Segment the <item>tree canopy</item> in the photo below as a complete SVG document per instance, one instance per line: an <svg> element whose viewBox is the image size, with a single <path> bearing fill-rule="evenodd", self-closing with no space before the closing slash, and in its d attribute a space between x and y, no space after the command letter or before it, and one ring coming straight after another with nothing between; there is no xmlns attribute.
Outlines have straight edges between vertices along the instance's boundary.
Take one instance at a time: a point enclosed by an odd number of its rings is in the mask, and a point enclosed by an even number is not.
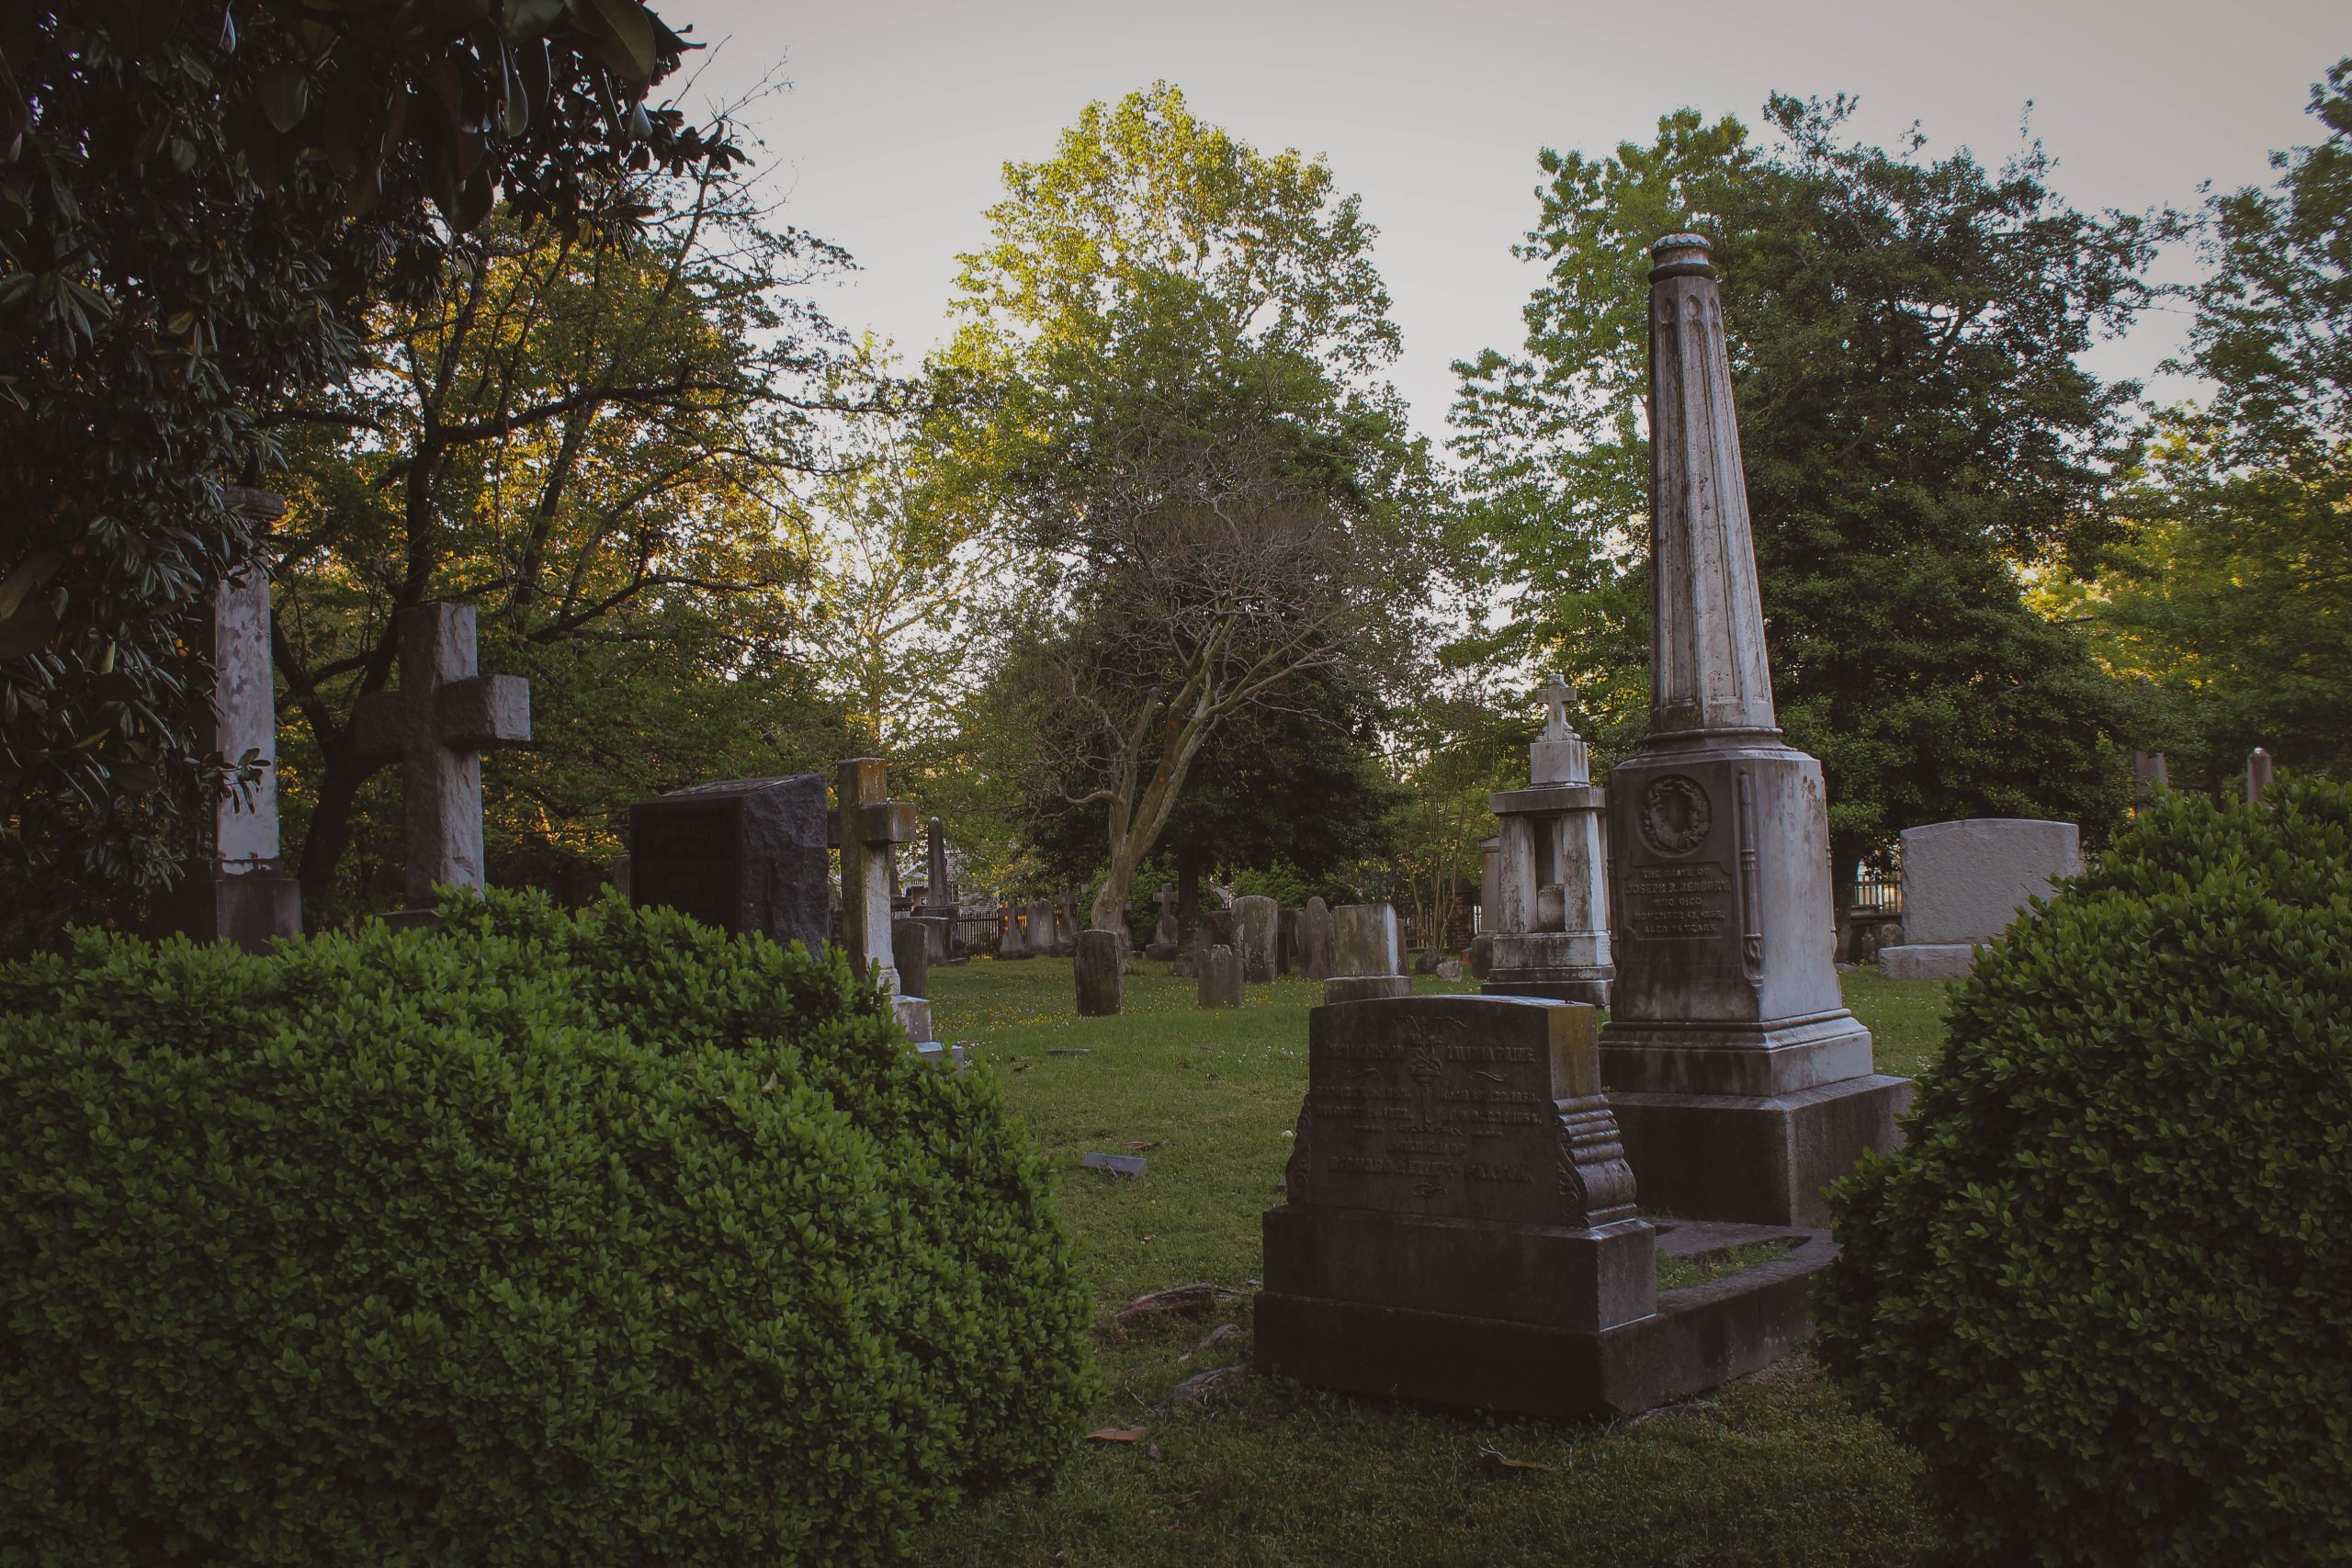
<svg viewBox="0 0 2352 1568"><path fill-rule="evenodd" d="M277 454L277 410L288 399L336 382L355 367L367 305L379 299L422 299L501 197L516 216L594 239L627 232L643 219L623 174L727 167L738 155L727 139L646 99L687 46L639 0L398 0L307 8L265 0L37 0L0 10L0 855L18 870L58 863L126 884L169 877L181 853L175 825L199 796L224 785L236 760L199 756L187 716L208 682L190 619L221 576L257 555L257 525L223 497L224 486L264 479Z"/></svg>
<svg viewBox="0 0 2352 1568"><path fill-rule="evenodd" d="M2325 133L2317 143L2274 155L2281 176L2271 189L2244 188L2211 199L2200 236L2211 273L2193 292L2195 314L2184 368L2200 374L2211 390L2206 401L2165 411L2149 462L2130 499L2133 526L2094 590L2066 595L2101 633L2112 665L2152 683L2152 744L2170 751L2176 782L2213 784L2236 773L2249 749L2261 744L2291 767L2338 772L2352 766L2352 728L2344 695L2352 667L2352 60L2345 60L2312 89L2309 110Z"/></svg>
<svg viewBox="0 0 2352 1568"><path fill-rule="evenodd" d="M1893 152L1845 140L1851 103L1773 97L1765 108L1775 142L1759 150L1738 122L1682 110L1662 118L1657 141L1600 159L1545 152L1540 220L1520 254L1546 265L1521 352L1464 363L1456 446L1469 471L1474 574L1514 606L1487 645L1562 667L1614 716L1640 706L1647 655L1645 251L1657 234L1688 228L1708 235L1721 271L1777 699L1791 740L1822 757L1830 784L1832 837L1843 866L1904 826L1970 815L2052 815L2103 822L2122 800L2116 697L2079 638L2025 604L2027 572L2086 570L2114 533L2113 471L2131 453L2131 383L2103 384L2077 362L2098 333L2123 327L2148 296L2142 276L2154 231L2142 218L2077 212L2049 188L2050 160L2036 143L1990 169L1964 151L1931 161L1917 132Z"/></svg>
<svg viewBox="0 0 2352 1568"><path fill-rule="evenodd" d="M1374 373L1395 356L1396 337L1354 197L1338 198L1329 167L1294 153L1266 154L1192 116L1180 92L1162 84L1113 105L1090 105L1045 164L1007 165L1008 199L990 209L991 244L964 258L957 307L968 318L939 367L947 406L935 430L957 457L972 503L989 508L1032 568L1008 599L990 720L1074 810L1102 807L1109 873L1092 913L1098 926L1119 919L1134 874L1171 820L1194 762L1218 729L1305 674L1375 662L1404 628L1396 611L1413 596L1424 454L1405 434L1400 401Z"/></svg>

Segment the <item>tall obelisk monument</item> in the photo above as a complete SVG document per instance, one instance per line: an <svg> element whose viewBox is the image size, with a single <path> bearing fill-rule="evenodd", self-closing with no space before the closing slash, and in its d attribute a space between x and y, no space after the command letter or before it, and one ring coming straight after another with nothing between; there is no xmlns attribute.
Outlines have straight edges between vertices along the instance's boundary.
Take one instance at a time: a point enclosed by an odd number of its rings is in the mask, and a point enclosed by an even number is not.
<svg viewBox="0 0 2352 1568"><path fill-rule="evenodd" d="M1893 1148L1910 1082L1873 1074L1870 1034L1844 1007L1834 963L1826 798L1819 761L1781 743L1774 709L1716 276L1701 236L1676 233L1655 244L1650 282L1653 660L1650 736L1642 751L1609 774L1615 1010L1600 1038L1603 1077L1645 1202L1673 1213L1766 1224L1826 1224L1821 1186L1848 1170L1864 1148Z"/></svg>

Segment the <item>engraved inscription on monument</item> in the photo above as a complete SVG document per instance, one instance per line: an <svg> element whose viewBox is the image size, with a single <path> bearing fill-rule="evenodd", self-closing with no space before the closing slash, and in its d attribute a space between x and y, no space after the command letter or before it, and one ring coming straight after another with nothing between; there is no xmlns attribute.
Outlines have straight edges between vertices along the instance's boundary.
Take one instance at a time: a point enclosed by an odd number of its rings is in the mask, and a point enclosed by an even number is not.
<svg viewBox="0 0 2352 1568"><path fill-rule="evenodd" d="M1538 1224L1563 1224L1562 1162L1566 1133L1555 1088L1552 1010L1532 1004L1497 1014L1489 998L1483 1016L1431 1009L1383 1010L1370 1002L1322 1009L1310 1017L1310 1085L1290 1168L1290 1201L1429 1215Z"/></svg>
<svg viewBox="0 0 2352 1568"><path fill-rule="evenodd" d="M1733 925L1734 885L1721 863L1697 862L1676 864L1634 865L1625 871L1624 897L1634 936L1645 940L1707 940L1724 935Z"/></svg>

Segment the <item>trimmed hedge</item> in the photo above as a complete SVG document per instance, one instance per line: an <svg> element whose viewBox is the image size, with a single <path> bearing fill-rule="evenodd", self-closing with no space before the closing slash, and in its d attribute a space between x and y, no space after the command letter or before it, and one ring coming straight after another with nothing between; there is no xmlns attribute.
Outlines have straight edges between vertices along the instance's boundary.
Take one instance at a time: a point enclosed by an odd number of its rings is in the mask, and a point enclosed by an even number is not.
<svg viewBox="0 0 2352 1568"><path fill-rule="evenodd" d="M2017 923L1957 990L1942 1057L1921 1083L1904 1151L1869 1161L1831 1191L1843 1253L1815 1297L1821 1355L1848 1388L1921 1453L1960 1556L1988 1564L2240 1564L2317 1562L2352 1555L2352 787L2283 780L2262 808L2167 795L2041 914Z"/></svg>
<svg viewBox="0 0 2352 1568"><path fill-rule="evenodd" d="M876 991L842 964L611 901L575 918L533 897L449 901L441 930L307 938L264 956L80 934L67 953L0 968L0 1564L727 1564L887 1561L917 1520L947 1500L1052 1474L1091 1394L1085 1301L1050 1203L1047 1168L1010 1124L990 1074L948 1075L913 1056Z"/></svg>

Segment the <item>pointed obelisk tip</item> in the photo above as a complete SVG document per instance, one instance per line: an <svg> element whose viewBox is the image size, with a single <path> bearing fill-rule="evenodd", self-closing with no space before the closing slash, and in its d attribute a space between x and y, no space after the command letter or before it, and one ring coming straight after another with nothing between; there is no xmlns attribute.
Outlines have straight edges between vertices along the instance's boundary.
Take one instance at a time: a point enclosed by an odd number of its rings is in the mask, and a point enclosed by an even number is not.
<svg viewBox="0 0 2352 1568"><path fill-rule="evenodd" d="M1713 277L1716 274L1711 263L1709 243L1703 236L1690 232L1676 232L1660 237L1650 249L1653 265L1648 281L1656 283L1673 276L1692 276Z"/></svg>

